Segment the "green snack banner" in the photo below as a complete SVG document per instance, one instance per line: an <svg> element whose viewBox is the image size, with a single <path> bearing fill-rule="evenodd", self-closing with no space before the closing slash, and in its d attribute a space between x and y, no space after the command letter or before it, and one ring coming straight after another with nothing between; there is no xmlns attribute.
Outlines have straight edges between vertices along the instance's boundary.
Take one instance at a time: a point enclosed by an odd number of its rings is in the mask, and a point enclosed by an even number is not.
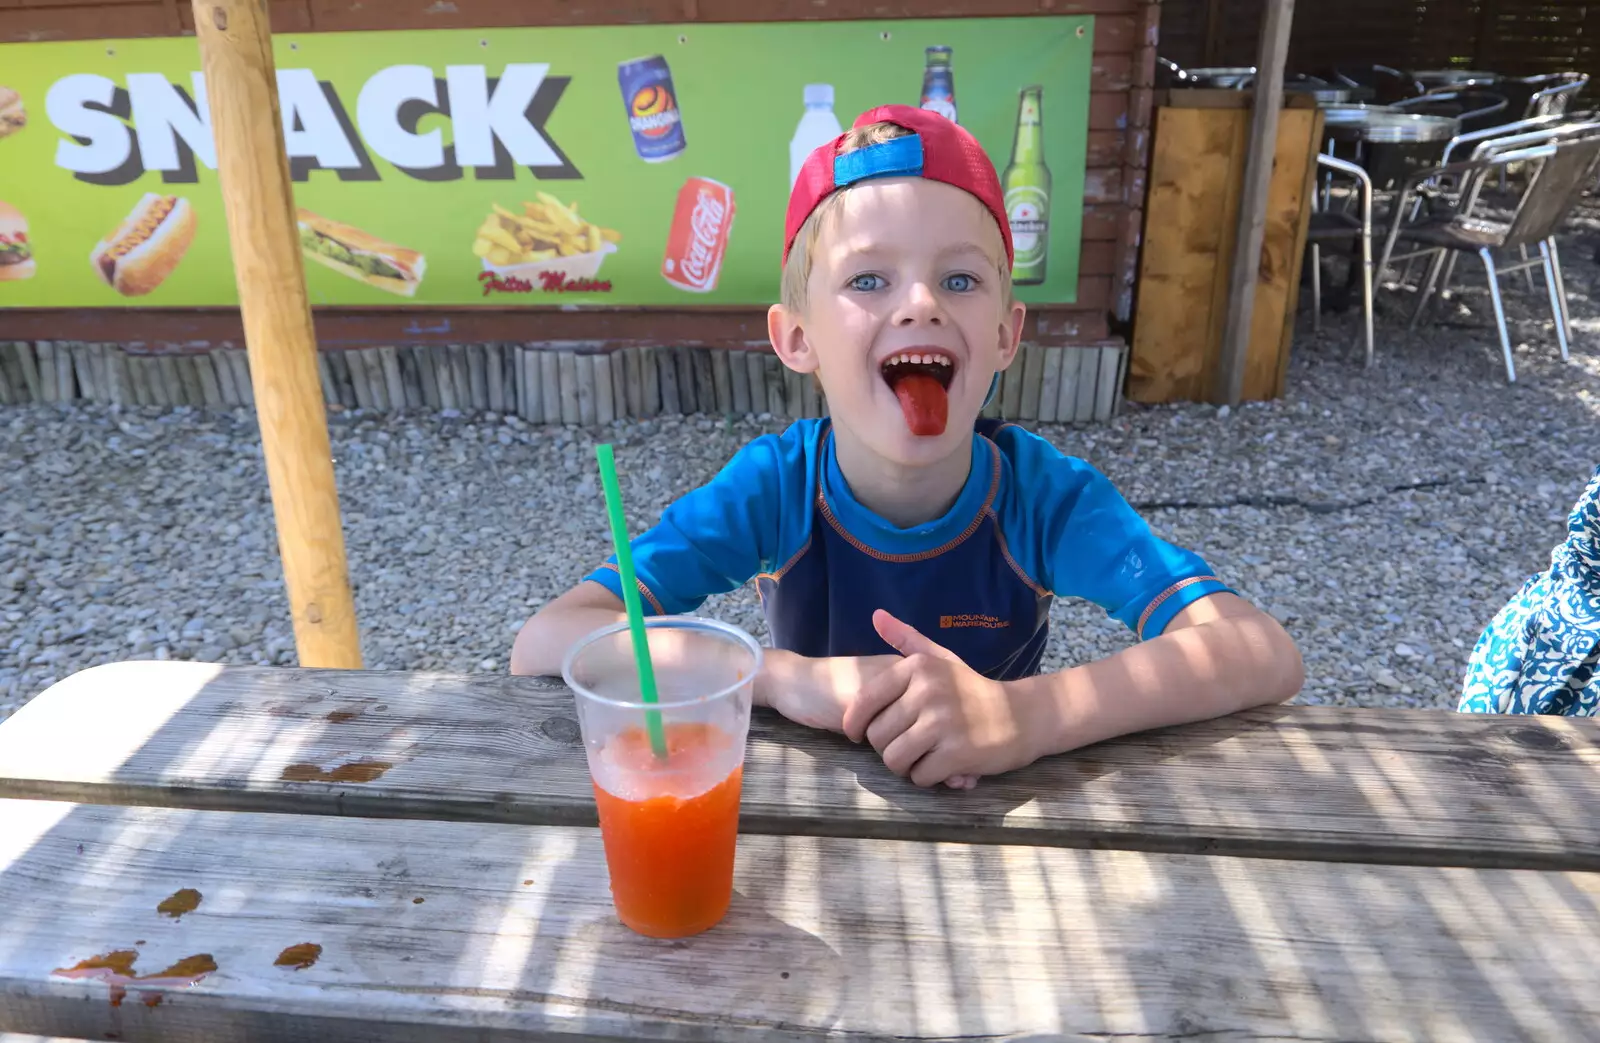
<svg viewBox="0 0 1600 1043"><path fill-rule="evenodd" d="M1088 16L982 19L545 28L285 35L273 41L309 294L314 305L765 305L777 300L788 189L805 155L880 103L918 104L953 117L974 134L1001 172L1016 243L1018 296L1028 302L1072 302L1077 288L1093 21ZM238 302L198 48L192 38L0 45L0 307L226 306Z"/></svg>

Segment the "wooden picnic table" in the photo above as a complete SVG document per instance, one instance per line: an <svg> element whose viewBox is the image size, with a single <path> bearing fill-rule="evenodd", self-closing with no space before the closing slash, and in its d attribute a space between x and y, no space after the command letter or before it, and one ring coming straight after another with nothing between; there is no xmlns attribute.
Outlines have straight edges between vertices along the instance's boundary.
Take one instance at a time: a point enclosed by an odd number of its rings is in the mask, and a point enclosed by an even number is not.
<svg viewBox="0 0 1600 1043"><path fill-rule="evenodd" d="M1089 1039L1594 1040L1600 1023L1600 721L1282 706L1104 743L961 791L919 790L888 773L870 749L757 712L748 749L735 900L725 923L699 937L666 943L635 936L614 919L571 693L550 680L139 662L96 668L59 682L0 727L0 1031L167 1043L581 1039ZM71 971L96 957L116 970Z"/></svg>

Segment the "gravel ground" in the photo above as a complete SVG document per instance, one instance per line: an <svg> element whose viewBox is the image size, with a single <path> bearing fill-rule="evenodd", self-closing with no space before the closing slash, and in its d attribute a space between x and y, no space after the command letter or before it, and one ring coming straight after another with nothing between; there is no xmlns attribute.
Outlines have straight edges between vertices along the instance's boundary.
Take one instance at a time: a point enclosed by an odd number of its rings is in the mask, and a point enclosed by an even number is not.
<svg viewBox="0 0 1600 1043"><path fill-rule="evenodd" d="M1600 268L1593 257L1600 221L1585 212L1563 245L1577 341L1569 365L1558 361L1545 298L1507 280L1520 382L1506 386L1481 278L1415 335L1403 329L1409 292L1380 295L1378 367L1364 370L1354 349L1355 312L1330 316L1317 336L1302 313L1286 397L1229 411L1201 405L1131 407L1107 426L1041 428L1054 443L1102 468L1161 533L1204 554L1228 582L1283 621L1306 654L1308 680L1301 702L1452 708L1470 648L1484 624L1562 537L1564 517L1600 458ZM33 406L0 408L0 720L56 680L95 664L137 657L292 665L294 653L257 430L251 413ZM672 499L710 476L746 441L780 423L700 418L619 424L611 431L531 428L514 418L448 415L389 417L343 413L329 417L366 663L374 669L504 671L513 632L535 608L570 585L607 551L602 503L591 469L596 436L615 440L631 515L642 528ZM1128 644L1128 634L1089 604L1057 605L1048 667L1096 659ZM765 632L749 589L711 600L704 612Z"/></svg>

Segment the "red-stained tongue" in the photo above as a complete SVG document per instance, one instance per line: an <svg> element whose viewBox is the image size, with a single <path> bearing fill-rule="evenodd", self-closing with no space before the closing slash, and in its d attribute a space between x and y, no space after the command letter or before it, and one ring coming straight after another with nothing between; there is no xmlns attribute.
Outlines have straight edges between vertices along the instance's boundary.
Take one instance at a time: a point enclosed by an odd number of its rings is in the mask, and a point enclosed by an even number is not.
<svg viewBox="0 0 1600 1043"><path fill-rule="evenodd" d="M948 417L948 396L945 388L937 378L923 373L910 373L895 379L893 390L899 401L908 427L913 435L931 437L944 434Z"/></svg>

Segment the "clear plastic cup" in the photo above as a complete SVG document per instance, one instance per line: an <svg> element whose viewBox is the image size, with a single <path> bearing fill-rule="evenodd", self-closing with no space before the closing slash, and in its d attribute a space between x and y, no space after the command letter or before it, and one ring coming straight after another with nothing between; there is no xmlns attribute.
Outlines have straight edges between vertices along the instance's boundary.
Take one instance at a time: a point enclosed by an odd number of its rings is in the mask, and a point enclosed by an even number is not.
<svg viewBox="0 0 1600 1043"><path fill-rule="evenodd" d="M614 905L623 924L650 937L679 938L703 932L722 920L730 903L744 755L751 710L753 683L762 663L762 649L750 635L731 625L707 619L672 616L645 620L658 691L657 704L642 703L628 624L611 625L584 638L565 657L562 676L576 694L579 719L595 793ZM651 709L660 716L668 756L654 752L646 715Z"/></svg>

